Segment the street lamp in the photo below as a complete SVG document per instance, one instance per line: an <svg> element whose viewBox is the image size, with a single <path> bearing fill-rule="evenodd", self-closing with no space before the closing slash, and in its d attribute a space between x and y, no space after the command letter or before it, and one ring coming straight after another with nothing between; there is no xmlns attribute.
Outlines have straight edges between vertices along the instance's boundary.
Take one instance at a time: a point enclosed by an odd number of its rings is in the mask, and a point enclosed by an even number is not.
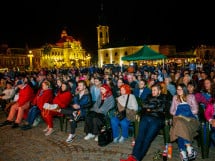
<svg viewBox="0 0 215 161"><path fill-rule="evenodd" d="M87 61L87 65L90 66L90 61L91 57L89 53L86 57Z"/></svg>
<svg viewBox="0 0 215 161"><path fill-rule="evenodd" d="M30 69L28 70L32 71L33 67L32 62L33 55L31 50L30 50L28 55L27 56L29 57L30 61Z"/></svg>

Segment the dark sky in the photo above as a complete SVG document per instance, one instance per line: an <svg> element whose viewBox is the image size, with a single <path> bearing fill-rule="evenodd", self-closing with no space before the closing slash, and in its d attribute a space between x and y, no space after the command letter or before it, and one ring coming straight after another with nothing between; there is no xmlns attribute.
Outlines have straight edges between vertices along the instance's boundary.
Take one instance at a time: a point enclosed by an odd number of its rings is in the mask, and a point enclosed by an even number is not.
<svg viewBox="0 0 215 161"><path fill-rule="evenodd" d="M153 0L134 0L130 1L120 0L103 0L104 8L104 13L108 24L110 28L110 41L113 42L125 41L132 42L139 42L145 44L171 44L176 45L177 49L181 50L193 47L203 43L213 45L215 41L215 30L214 19L215 13L212 4L206 1L184 3L180 1L173 0L169 1ZM74 1L64 0L37 0L19 1L11 0L3 1L0 2L1 9L0 10L0 43L8 43L9 47L25 47L26 43L31 48L40 47L46 43L55 43L60 37L61 29L66 26L69 30L69 35L73 36L76 39L81 41L84 48L89 51L94 51L97 47L97 42L96 27L98 23L98 17L101 7L101 0L78 0Z"/></svg>

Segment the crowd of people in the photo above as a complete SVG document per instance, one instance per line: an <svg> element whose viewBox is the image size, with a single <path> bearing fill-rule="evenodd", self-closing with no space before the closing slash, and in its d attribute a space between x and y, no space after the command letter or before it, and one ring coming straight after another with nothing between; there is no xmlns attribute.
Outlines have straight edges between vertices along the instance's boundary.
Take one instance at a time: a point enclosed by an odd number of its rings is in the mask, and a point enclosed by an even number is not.
<svg viewBox="0 0 215 161"><path fill-rule="evenodd" d="M1 75L0 88L0 102L1 108L8 117L4 122L0 123L0 127L10 125L13 129L20 127L21 130L28 130L36 127L39 116L44 121L47 126L44 130L45 136L51 135L55 130L53 119L55 116L68 118L70 125L71 131L65 141L69 143L75 139L75 131L78 119L82 119L86 122L83 131L86 135L83 139L88 140L93 139L98 142L98 135L104 125L106 126L109 111L113 109L120 111L127 109L134 110L140 117L138 132L132 152L126 159L119 159L122 161L141 161L147 153L151 143L165 125L165 119L173 119L170 131L170 142L177 142L180 156L182 161L186 161L195 159L197 155L197 151L193 148L192 144L194 137L198 135L198 131L200 123L199 119L199 107L201 106L204 110L204 119L210 123L211 133L211 142L215 145L215 71L213 66L204 65L199 67L193 61L188 67L177 67L174 63L162 66L151 66L147 65L137 68L133 72L123 71L119 68L114 69L114 67L107 70L99 68L92 68L80 69L76 68L66 69L42 69L37 72L26 73L12 72L6 72ZM108 120L113 132L113 143L123 143L129 136L129 126L132 121L127 115L121 119L115 115Z"/></svg>

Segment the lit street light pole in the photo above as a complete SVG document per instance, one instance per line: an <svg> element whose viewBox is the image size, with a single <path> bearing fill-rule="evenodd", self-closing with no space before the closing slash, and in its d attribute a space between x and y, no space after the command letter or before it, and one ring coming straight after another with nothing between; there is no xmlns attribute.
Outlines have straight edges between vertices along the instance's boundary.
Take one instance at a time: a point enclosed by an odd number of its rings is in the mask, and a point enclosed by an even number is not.
<svg viewBox="0 0 215 161"><path fill-rule="evenodd" d="M30 60L30 66L29 70L32 71L33 69L32 59L33 57L32 51L30 49L28 56Z"/></svg>

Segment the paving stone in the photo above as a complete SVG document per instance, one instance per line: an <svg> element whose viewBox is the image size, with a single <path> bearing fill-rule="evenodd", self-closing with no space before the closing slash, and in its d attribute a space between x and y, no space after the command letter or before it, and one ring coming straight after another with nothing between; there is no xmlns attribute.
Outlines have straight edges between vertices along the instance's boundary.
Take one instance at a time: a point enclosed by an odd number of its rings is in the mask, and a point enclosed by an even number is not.
<svg viewBox="0 0 215 161"><path fill-rule="evenodd" d="M26 131L24 131L18 128L13 130L10 126L0 127L0 161L119 161L120 158L127 158L128 154L132 153L132 148L131 144L132 138L127 139L124 143L120 144L116 144L112 143L104 147L100 147L94 140L85 141L84 138L85 135L84 130L84 122L79 122L76 131L77 136L74 141L70 143L66 143L65 141L68 136L69 132L60 131L59 124L59 120L55 118L54 122L54 126L55 132L49 136L45 136L43 130L46 126L44 122L41 122L38 126ZM144 161L153 161L154 154L163 148L163 136L159 135L152 143L150 148L147 154L144 159ZM210 154L209 158L205 159L201 159L201 152L195 141L194 145L198 152L198 156L197 161L210 161L214 160L215 156L215 148L213 147L210 148ZM173 157L170 161L180 161L178 149L176 143L173 143ZM0 123L6 119L4 113L0 111Z"/></svg>

